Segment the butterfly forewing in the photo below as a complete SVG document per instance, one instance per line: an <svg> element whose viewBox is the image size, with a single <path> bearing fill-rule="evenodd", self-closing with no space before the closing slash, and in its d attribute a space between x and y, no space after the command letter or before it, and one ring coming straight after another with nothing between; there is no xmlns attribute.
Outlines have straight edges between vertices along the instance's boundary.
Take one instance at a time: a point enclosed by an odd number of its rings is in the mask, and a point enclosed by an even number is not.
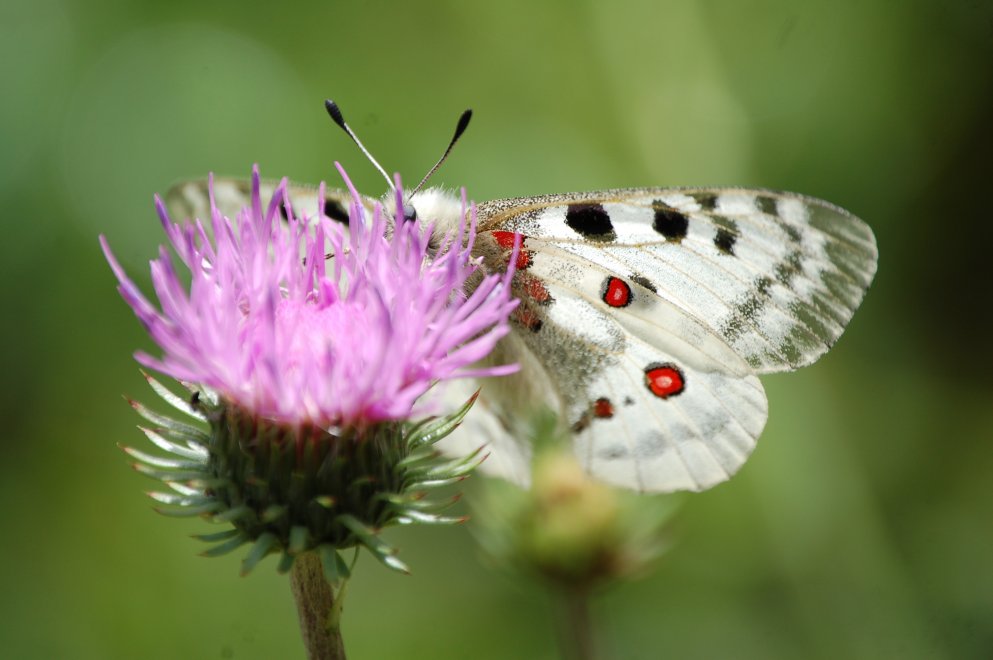
<svg viewBox="0 0 993 660"><path fill-rule="evenodd" d="M717 334L758 373L790 370L812 363L835 342L862 299L875 271L876 249L873 233L861 220L821 200L786 193L731 189L632 189L492 202L480 206L481 228L522 233L527 248L529 239L552 244L586 262L598 264L628 284L639 283L679 307Z"/></svg>

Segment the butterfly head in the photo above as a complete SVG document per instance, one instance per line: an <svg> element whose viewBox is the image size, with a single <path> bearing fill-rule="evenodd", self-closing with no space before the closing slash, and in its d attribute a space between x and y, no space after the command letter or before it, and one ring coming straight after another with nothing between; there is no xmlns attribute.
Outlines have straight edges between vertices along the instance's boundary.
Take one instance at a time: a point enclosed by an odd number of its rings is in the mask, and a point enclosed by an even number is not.
<svg viewBox="0 0 993 660"><path fill-rule="evenodd" d="M405 194L401 212L403 221L428 221L435 227L435 234L443 236L449 231L457 228L462 218L462 203L457 195L439 188L422 189L424 185L445 160L458 140L467 128L472 116L472 110L465 110L459 118L455 132L442 156L415 187ZM332 100L325 100L325 107L330 117L355 143L368 159L380 172L392 188L383 198L383 207L392 216L396 206L394 185L389 176L363 145L345 121L339 107Z"/></svg>
<svg viewBox="0 0 993 660"><path fill-rule="evenodd" d="M419 191L404 201L402 207L402 219L396 212L396 196L392 191L386 193L382 199L382 206L388 213L391 220L389 230L390 232L394 221L416 222L432 227L431 245L440 244L446 234L457 231L463 216L463 207L461 197L454 192L437 186Z"/></svg>

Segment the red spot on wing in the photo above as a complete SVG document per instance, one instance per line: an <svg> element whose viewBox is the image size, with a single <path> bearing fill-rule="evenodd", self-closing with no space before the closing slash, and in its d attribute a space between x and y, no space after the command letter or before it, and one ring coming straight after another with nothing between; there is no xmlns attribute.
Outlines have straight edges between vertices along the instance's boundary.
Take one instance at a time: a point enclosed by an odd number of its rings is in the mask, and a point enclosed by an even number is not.
<svg viewBox="0 0 993 660"><path fill-rule="evenodd" d="M533 310L523 305L519 305L512 314L512 318L533 332L537 332L541 329L543 322Z"/></svg>
<svg viewBox="0 0 993 660"><path fill-rule="evenodd" d="M622 280L612 276L607 278L603 290L602 298L607 305L614 307L626 307L632 300L632 294L630 286Z"/></svg>
<svg viewBox="0 0 993 660"><path fill-rule="evenodd" d="M614 413L613 405L610 400L604 397L600 397L593 404L593 415L598 418L611 418Z"/></svg>
<svg viewBox="0 0 993 660"><path fill-rule="evenodd" d="M537 303L542 304L550 302L552 298L544 283L537 277L529 276L523 279L523 287L526 295Z"/></svg>
<svg viewBox="0 0 993 660"><path fill-rule="evenodd" d="M492 236L499 246L507 250L512 250L514 246L516 238L515 237L519 235L515 232L503 231L493 231Z"/></svg>
<svg viewBox="0 0 993 660"><path fill-rule="evenodd" d="M518 254L516 265L516 270L523 270L528 268L532 262L533 252L523 248L526 236L513 232L500 230L491 232L491 234L498 245L506 251L510 253L513 249L518 236L520 237L521 247Z"/></svg>
<svg viewBox="0 0 993 660"><path fill-rule="evenodd" d="M685 379L681 370L673 364L652 364L645 369L646 383L650 391L656 396L664 399L681 393L685 388Z"/></svg>

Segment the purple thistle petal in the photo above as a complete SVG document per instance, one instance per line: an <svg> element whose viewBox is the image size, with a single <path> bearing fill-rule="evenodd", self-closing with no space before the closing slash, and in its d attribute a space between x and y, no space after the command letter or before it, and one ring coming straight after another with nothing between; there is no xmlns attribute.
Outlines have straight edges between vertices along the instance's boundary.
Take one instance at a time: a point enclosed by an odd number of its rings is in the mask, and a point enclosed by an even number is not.
<svg viewBox="0 0 993 660"><path fill-rule="evenodd" d="M146 299L120 267L102 236L100 242L123 296L164 353L160 359L141 352L134 356L141 364L183 380L202 383L256 414L287 422L308 422L326 425L360 423L406 418L428 410L423 396L435 382L447 378L503 375L517 370L517 365L477 368L470 365L485 356L508 331L507 318L518 302L510 296L510 283L518 244L507 274L487 275L470 295L465 294L466 281L480 266L470 255L476 235L475 209L462 193L463 220L432 255L429 251L430 229L403 219L403 194L397 177L397 223L387 239L387 214L378 206L370 217L342 167L336 164L352 196L347 226L323 215L325 188L321 183L316 217L298 216L286 193L285 179L263 207L258 167L253 168L251 204L231 220L217 210L211 177L209 223L173 224L159 198L155 206L170 245L191 276L189 287L184 286L166 249L151 263L152 283L160 308ZM277 214L281 207L287 211L284 223ZM329 269L325 253L333 255Z"/></svg>
<svg viewBox="0 0 993 660"><path fill-rule="evenodd" d="M401 223L401 221L406 219L404 211L403 190L401 177L399 173L394 173L394 189L395 211L394 217L396 223Z"/></svg>
<svg viewBox="0 0 993 660"><path fill-rule="evenodd" d="M251 179L251 199L250 216L255 222L255 228L258 233L261 233L264 218L262 212L262 208L260 190L260 176L258 164L253 165ZM242 212L243 214L250 209L245 209Z"/></svg>

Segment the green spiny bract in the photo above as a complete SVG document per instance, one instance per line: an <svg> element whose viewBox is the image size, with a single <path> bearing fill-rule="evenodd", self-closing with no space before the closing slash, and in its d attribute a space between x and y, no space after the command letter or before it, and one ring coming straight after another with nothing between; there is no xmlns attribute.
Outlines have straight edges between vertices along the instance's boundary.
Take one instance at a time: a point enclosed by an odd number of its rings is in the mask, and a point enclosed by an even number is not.
<svg viewBox="0 0 993 660"><path fill-rule="evenodd" d="M417 422L384 422L340 429L325 429L312 425L288 425L257 418L202 387L183 383L192 394L189 400L177 395L146 374L149 384L168 404L195 420L190 424L156 413L134 401L131 406L155 427L141 429L151 442L171 456L163 458L125 447L125 451L136 460L135 469L166 484L174 492L152 492L149 496L166 506L156 510L171 516L202 516L214 522L231 523L232 529L195 538L214 544L202 554L215 557L252 543L241 570L244 575L268 554L281 553L279 571L287 572L298 554L315 550L321 555L328 578L334 581L348 576L348 567L337 551L361 545L390 568L406 572L407 568L395 555L396 551L378 537L379 530L390 525L414 523L449 524L462 522L464 518L438 515L458 498L429 500L425 491L462 480L484 459L480 448L465 457L453 460L443 458L432 445L456 428L475 400L475 396L451 415Z"/></svg>

